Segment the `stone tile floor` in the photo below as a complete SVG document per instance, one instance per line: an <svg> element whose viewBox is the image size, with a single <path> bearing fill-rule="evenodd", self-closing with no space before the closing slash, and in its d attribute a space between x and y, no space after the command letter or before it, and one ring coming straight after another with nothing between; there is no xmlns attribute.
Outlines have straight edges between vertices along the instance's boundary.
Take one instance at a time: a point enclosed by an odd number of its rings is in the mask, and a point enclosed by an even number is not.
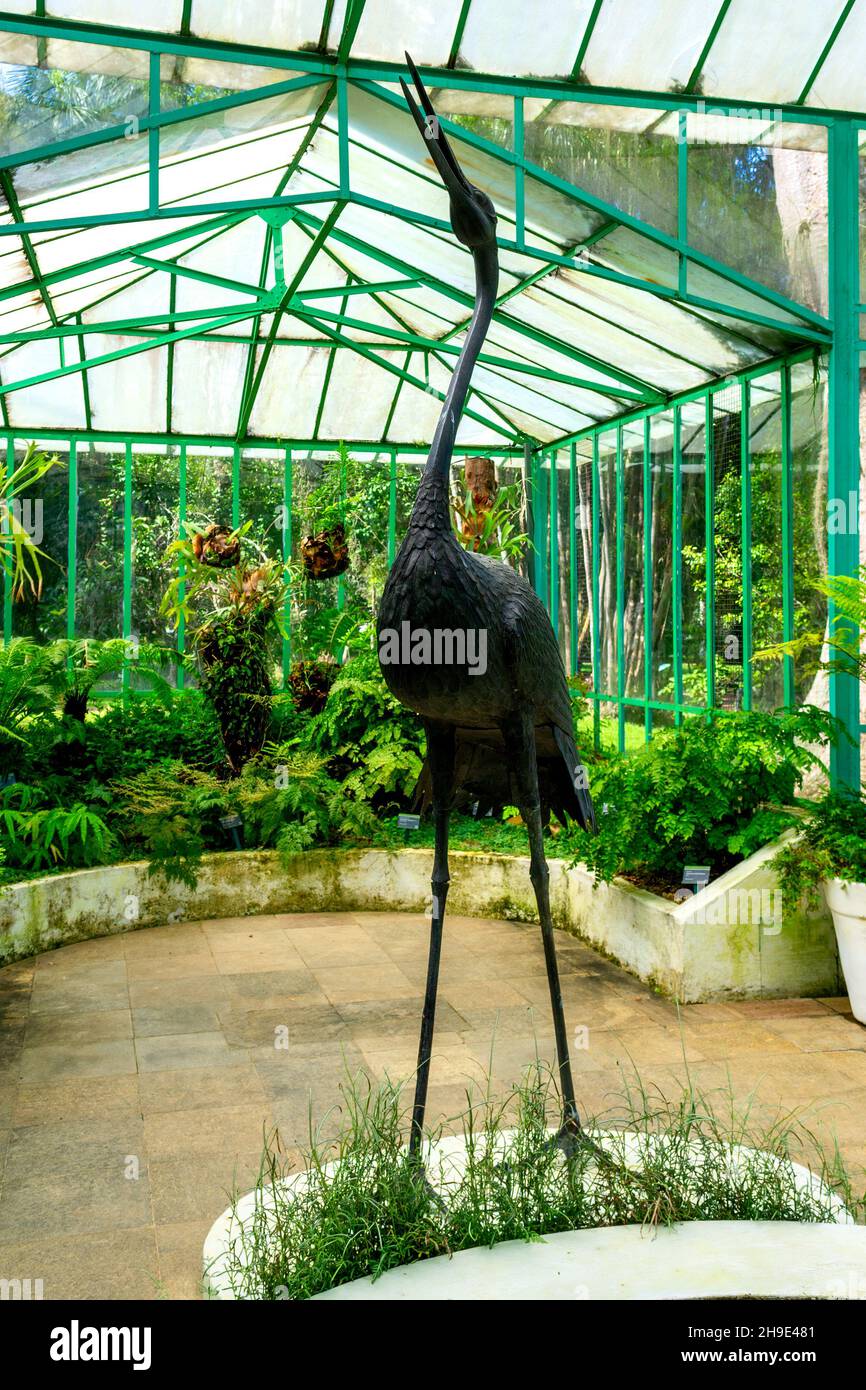
<svg viewBox="0 0 866 1390"><path fill-rule="evenodd" d="M198 1295L202 1241L235 1180L246 1191L258 1170L264 1131L277 1126L289 1150L306 1140L310 1103L319 1117L336 1104L345 1068L404 1079L414 1068L426 962L427 922L412 915L363 913L271 916L174 925L76 944L0 970L0 1278L42 1278L45 1298L192 1298ZM687 1072L703 1090L727 1089L768 1109L804 1107L804 1118L823 1136L837 1135L843 1156L859 1171L866 1163L866 1030L852 1020L845 999L761 1001L687 1006L680 1010L573 938L557 933L569 1031L583 1043L572 1052L579 1100L590 1113L607 1110L634 1066L646 1087L677 1095ZM540 933L534 925L448 917L430 1094L429 1118L447 1120L464 1110L466 1085L479 1081L492 1062L493 1086L506 1090L536 1054L553 1057Z"/></svg>

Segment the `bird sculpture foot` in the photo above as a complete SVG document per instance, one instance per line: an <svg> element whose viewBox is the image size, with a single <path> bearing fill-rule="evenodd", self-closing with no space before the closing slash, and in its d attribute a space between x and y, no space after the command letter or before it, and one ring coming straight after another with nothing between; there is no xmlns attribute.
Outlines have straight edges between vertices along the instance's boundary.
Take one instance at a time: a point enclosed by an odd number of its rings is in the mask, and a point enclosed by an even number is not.
<svg viewBox="0 0 866 1390"><path fill-rule="evenodd" d="M411 1176L412 1180L427 1197L433 1206L441 1211L445 1209L445 1203L442 1197L433 1186L428 1178L425 1166L417 1154L410 1155L412 1161Z"/></svg>
<svg viewBox="0 0 866 1390"><path fill-rule="evenodd" d="M580 1148L586 1144L587 1138L581 1126L576 1112L567 1108L560 1128L549 1143L549 1147L559 1149L564 1155L567 1160L572 1159Z"/></svg>

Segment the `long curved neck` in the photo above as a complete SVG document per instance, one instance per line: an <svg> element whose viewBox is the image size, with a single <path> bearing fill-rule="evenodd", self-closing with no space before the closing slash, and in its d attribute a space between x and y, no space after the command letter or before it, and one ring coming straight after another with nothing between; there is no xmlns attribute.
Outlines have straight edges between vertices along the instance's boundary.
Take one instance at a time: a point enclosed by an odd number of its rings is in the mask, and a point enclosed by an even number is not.
<svg viewBox="0 0 866 1390"><path fill-rule="evenodd" d="M475 307L466 338L456 364L437 425L410 519L410 530L422 528L451 533L449 496L450 468L457 431L474 367L482 347L493 313L498 282L498 255L495 241L473 251L476 285Z"/></svg>

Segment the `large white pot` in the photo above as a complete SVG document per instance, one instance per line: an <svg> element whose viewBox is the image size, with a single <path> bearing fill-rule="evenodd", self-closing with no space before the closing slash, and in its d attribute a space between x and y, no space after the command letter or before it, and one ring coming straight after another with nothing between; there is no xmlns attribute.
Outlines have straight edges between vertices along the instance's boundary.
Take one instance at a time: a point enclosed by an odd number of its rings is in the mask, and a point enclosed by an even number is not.
<svg viewBox="0 0 866 1390"><path fill-rule="evenodd" d="M866 1024L866 884L834 879L824 883L826 900L834 921L840 959L853 1015L860 1022Z"/></svg>
<svg viewBox="0 0 866 1390"><path fill-rule="evenodd" d="M658 1250L644 1227L634 1226L565 1232L546 1237L538 1244L514 1240L485 1250L473 1249L395 1269L375 1281L365 1277L317 1296L326 1299L623 1299L739 1297L866 1297L866 1230L856 1225L841 1199L804 1165L791 1163L796 1186L826 1202L828 1223L762 1221L694 1222L668 1229ZM260 1210L272 1222L275 1212L275 1189L261 1186L240 1198L215 1221L205 1241L203 1253L204 1285L207 1297L227 1301L253 1296L239 1291L235 1271L248 1260L243 1238ZM426 1176L443 1201L466 1165L466 1138L452 1135L429 1145L425 1157ZM594 1131L595 1140L615 1158L638 1170L660 1140L626 1131ZM282 1206L304 1192L310 1177L304 1170L280 1181ZM755 1152L732 1144L729 1159L732 1173ZM496 1150L503 1152L511 1134L504 1130L495 1138ZM682 1241L667 1245L674 1231L687 1233ZM339 1165L330 1162L323 1170L328 1175ZM591 1169L585 1181L594 1182ZM859 1292L851 1293L851 1279Z"/></svg>

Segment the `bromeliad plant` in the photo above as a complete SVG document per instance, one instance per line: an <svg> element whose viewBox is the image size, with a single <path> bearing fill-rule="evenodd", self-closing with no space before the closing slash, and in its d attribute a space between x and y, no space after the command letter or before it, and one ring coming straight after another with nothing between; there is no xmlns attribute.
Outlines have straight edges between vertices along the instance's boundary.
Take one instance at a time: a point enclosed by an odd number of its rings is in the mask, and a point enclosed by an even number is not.
<svg viewBox="0 0 866 1390"><path fill-rule="evenodd" d="M246 762L260 752L267 736L273 695L269 642L274 635L284 636L282 616L287 587L283 563L266 557L260 547L251 542L249 521L235 531L220 537L220 556L210 552L202 537L214 534L213 526L172 543L165 553L176 560L179 568L163 599L162 611L176 629L182 618L188 625L200 667L202 687L216 714L231 774L237 776Z"/></svg>

